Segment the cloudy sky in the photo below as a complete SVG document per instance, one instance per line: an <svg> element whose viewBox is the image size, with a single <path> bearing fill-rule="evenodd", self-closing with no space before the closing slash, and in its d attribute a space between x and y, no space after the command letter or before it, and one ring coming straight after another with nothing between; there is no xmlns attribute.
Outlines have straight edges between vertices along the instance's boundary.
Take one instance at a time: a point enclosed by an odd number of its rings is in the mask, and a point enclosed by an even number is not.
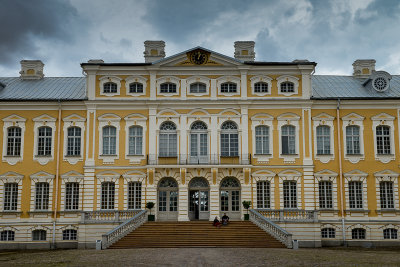
<svg viewBox="0 0 400 267"><path fill-rule="evenodd" d="M392 74L400 74L400 0L218 0L0 0L0 76L18 76L20 59L41 59L45 64L45 76L82 76L79 63L100 58L108 62L143 62L144 40L164 40L166 44L166 54L169 56L199 45L230 56L234 54L233 43L238 40L254 40L256 44L256 61L291 61L295 59L305 59L318 62L316 74L341 74L350 75L352 71L352 63L355 59L372 58L377 60L377 69L385 70Z"/></svg>

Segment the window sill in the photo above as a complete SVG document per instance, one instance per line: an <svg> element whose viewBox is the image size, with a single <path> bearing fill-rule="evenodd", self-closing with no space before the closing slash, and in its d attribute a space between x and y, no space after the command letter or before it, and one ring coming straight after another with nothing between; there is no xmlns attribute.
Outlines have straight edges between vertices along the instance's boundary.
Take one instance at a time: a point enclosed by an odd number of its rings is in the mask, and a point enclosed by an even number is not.
<svg viewBox="0 0 400 267"><path fill-rule="evenodd" d="M4 211L4 210L0 212L0 214L4 215L11 214L9 215L13 215L16 214L14 215L22 214L22 212L20 211Z"/></svg>
<svg viewBox="0 0 400 267"><path fill-rule="evenodd" d="M127 154L127 156L132 157L142 157L145 155L141 154Z"/></svg>
<svg viewBox="0 0 400 267"><path fill-rule="evenodd" d="M176 158L179 156L175 155L158 155L158 158Z"/></svg>
<svg viewBox="0 0 400 267"><path fill-rule="evenodd" d="M21 155L6 155L2 156L5 158L21 158Z"/></svg>
<svg viewBox="0 0 400 267"><path fill-rule="evenodd" d="M116 157L119 155L115 154L102 154L99 156L104 157Z"/></svg>
<svg viewBox="0 0 400 267"><path fill-rule="evenodd" d="M28 214L50 214L54 212L50 210L35 210L33 211L28 211Z"/></svg>
<svg viewBox="0 0 400 267"><path fill-rule="evenodd" d="M65 158L79 158L83 156L80 155L64 155Z"/></svg>
<svg viewBox="0 0 400 267"><path fill-rule="evenodd" d="M230 156L228 155L222 155L219 157L224 158L239 158L239 156L237 155Z"/></svg>
<svg viewBox="0 0 400 267"><path fill-rule="evenodd" d="M298 154L294 153L296 154L286 154L282 153L281 156L298 156Z"/></svg>
<svg viewBox="0 0 400 267"><path fill-rule="evenodd" d="M76 209L78 210L65 210L59 211L56 213L81 213L84 211L80 210Z"/></svg>
<svg viewBox="0 0 400 267"><path fill-rule="evenodd" d="M364 154L345 154L345 156L352 156L356 157L357 155L357 157L364 156Z"/></svg>
<svg viewBox="0 0 400 267"><path fill-rule="evenodd" d="M316 154L316 156L333 156L333 154Z"/></svg>
<svg viewBox="0 0 400 267"><path fill-rule="evenodd" d="M51 155L35 155L35 157L40 158L50 158L53 156Z"/></svg>
<svg viewBox="0 0 400 267"><path fill-rule="evenodd" d="M254 156L272 156L272 154L268 153L264 154L254 154Z"/></svg>
<svg viewBox="0 0 400 267"><path fill-rule="evenodd" d="M370 210L360 209L350 209L346 210L343 211L347 212L355 212L364 213L362 212L366 213L370 212Z"/></svg>

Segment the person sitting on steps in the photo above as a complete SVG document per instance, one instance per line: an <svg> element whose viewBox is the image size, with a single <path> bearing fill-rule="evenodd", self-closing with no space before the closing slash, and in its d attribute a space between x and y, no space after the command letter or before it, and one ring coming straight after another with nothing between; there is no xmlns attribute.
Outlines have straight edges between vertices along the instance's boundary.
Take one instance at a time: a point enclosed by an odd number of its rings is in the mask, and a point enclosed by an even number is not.
<svg viewBox="0 0 400 267"><path fill-rule="evenodd" d="M216 216L213 222L213 226L220 228L221 227L221 223L218 218L218 216Z"/></svg>
<svg viewBox="0 0 400 267"><path fill-rule="evenodd" d="M226 214L225 212L224 215L222 218L222 225L228 225L229 222L229 218Z"/></svg>

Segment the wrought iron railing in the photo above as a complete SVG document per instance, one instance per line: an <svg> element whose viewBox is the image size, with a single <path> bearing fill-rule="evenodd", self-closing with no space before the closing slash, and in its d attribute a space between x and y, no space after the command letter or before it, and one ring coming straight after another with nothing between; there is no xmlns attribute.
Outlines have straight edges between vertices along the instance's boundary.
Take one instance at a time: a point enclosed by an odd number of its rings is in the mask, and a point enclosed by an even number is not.
<svg viewBox="0 0 400 267"><path fill-rule="evenodd" d="M315 222L318 220L317 211L313 210L290 209L277 210L261 209L257 209L257 210L260 214L266 218L267 218L272 221L279 222Z"/></svg>
<svg viewBox="0 0 400 267"><path fill-rule="evenodd" d="M292 234L291 234L273 222L269 219L265 217L256 210L252 209L249 210L250 214L250 220L266 232L268 233L277 239L284 244L287 248L291 248L293 247L292 240Z"/></svg>
<svg viewBox="0 0 400 267"><path fill-rule="evenodd" d="M119 240L132 231L139 227L144 223L147 222L147 210L142 210L136 214L131 218L107 233L102 235L102 249L106 249L107 248Z"/></svg>
<svg viewBox="0 0 400 267"><path fill-rule="evenodd" d="M123 211L117 210L96 210L98 211L94 211L82 212L82 223L95 223L112 222L119 223L117 222L122 222L129 219L133 217L137 214L143 210L121 210Z"/></svg>
<svg viewBox="0 0 400 267"><path fill-rule="evenodd" d="M170 154L166 155L158 154L148 154L147 157L147 164L150 165L247 165L251 163L251 154L210 154L198 156L194 156L190 154Z"/></svg>

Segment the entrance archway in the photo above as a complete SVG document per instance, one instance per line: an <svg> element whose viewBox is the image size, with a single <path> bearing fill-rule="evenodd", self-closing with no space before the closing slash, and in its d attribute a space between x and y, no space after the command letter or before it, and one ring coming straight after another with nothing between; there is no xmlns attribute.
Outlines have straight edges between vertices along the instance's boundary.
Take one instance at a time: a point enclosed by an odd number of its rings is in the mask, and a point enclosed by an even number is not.
<svg viewBox="0 0 400 267"><path fill-rule="evenodd" d="M221 181L220 188L220 217L225 213L229 216L231 220L240 220L241 218L240 200L241 188L240 183L238 179L234 177L226 177Z"/></svg>
<svg viewBox="0 0 400 267"><path fill-rule="evenodd" d="M209 220L209 215L210 217L209 210L209 186L208 182L205 178L201 177L195 177L190 181L189 186L189 220Z"/></svg>
<svg viewBox="0 0 400 267"><path fill-rule="evenodd" d="M172 177L163 178L159 183L158 188L158 221L177 221L178 217L178 185L175 179L171 178Z"/></svg>

